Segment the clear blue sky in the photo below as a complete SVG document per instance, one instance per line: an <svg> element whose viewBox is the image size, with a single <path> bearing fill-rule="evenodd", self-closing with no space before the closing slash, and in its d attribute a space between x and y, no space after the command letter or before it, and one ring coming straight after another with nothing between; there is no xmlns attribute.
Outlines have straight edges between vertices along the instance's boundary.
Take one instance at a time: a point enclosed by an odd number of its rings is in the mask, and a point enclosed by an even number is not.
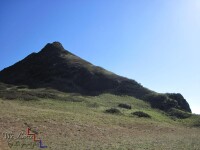
<svg viewBox="0 0 200 150"><path fill-rule="evenodd" d="M24 0L0 0L0 70L11 65L20 60L32 52L37 52L47 43L55 41L60 41L66 49L96 65L101 66L115 73L134 79L150 89L160 92L171 92L182 93L184 97L188 100L194 113L200 113L200 18L200 0L57 0L34 0L30 1Z"/></svg>

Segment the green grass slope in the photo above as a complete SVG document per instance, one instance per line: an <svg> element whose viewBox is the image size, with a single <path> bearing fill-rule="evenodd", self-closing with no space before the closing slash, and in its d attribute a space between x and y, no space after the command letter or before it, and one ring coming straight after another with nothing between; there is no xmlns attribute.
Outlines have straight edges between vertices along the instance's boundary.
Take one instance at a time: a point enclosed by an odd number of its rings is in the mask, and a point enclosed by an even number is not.
<svg viewBox="0 0 200 150"><path fill-rule="evenodd" d="M26 133L27 128L31 128L31 131L35 133L37 137L42 139L43 144L48 146L47 149L52 150L74 150L98 150L102 149L119 150L133 150L153 149L157 150L164 149L196 150L200 149L200 145L199 141L200 137L200 116L191 114L190 116L184 119L168 114L165 112L158 109L153 109L148 103L130 96L118 96L111 94L103 94L96 96L85 96L73 93L65 93L49 89L29 89L25 87L10 86L6 85L6 89L4 84L0 94L0 134L1 132L0 143L1 149L22 150L29 150L31 143L34 150L38 149L38 143L33 142L32 138L24 139L6 139L3 134L13 132L16 136L21 132ZM149 115L151 117L141 117L132 114L135 112L142 112ZM124 108L118 106L122 103L132 107L130 109ZM120 113L115 113L116 111L105 111L110 109L116 110ZM9 93L13 92L12 98L8 97Z"/></svg>

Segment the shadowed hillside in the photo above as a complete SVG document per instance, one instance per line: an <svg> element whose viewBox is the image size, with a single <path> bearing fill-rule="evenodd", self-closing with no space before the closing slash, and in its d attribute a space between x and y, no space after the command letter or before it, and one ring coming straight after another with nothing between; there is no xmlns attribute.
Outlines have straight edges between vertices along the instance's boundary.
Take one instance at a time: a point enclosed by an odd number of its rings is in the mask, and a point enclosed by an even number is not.
<svg viewBox="0 0 200 150"><path fill-rule="evenodd" d="M146 101L150 103L152 107L160 109L168 112L172 108L179 109L184 111L191 112L189 105L186 101L181 94L159 94L148 89L144 87L135 81L124 77L119 76L100 67L94 65L76 56L63 48L63 46L58 42L54 42L46 45L40 52L31 54L22 60L10 67L6 68L0 72L0 81L7 84L20 85L25 85L31 88L52 88L63 92L67 92L80 93L84 95L98 95L104 93L110 93L118 95L126 95L135 97Z"/></svg>

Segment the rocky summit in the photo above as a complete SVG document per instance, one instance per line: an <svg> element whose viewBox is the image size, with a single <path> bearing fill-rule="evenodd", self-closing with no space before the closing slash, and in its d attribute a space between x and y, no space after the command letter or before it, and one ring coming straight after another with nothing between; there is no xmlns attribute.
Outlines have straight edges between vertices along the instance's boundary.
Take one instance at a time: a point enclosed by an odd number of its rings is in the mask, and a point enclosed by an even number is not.
<svg viewBox="0 0 200 150"><path fill-rule="evenodd" d="M64 48L61 43L57 42L49 43L39 52L37 53L32 53L22 60L11 66L2 70L0 73L0 81L7 84L18 85L26 85L30 88L50 88L58 90L64 92L69 92L78 93L86 95L98 95L104 93L110 93L118 95L125 95L132 96L150 103L152 107L167 111L173 108L179 109L184 111L191 112L189 105L181 94L160 94L150 90L144 87L138 83L134 80L130 79L117 75L98 66L96 66L86 61L66 50Z"/></svg>

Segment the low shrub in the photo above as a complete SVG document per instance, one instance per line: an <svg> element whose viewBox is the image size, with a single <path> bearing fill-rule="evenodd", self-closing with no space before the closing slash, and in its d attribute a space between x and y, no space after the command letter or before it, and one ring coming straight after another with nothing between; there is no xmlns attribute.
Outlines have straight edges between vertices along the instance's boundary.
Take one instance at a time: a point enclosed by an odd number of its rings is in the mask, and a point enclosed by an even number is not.
<svg viewBox="0 0 200 150"><path fill-rule="evenodd" d="M184 119L188 118L192 116L192 114L181 110L176 109L172 108L174 109L170 109L168 113L168 115L172 116L170 117L175 117L179 119Z"/></svg>
<svg viewBox="0 0 200 150"><path fill-rule="evenodd" d="M37 100L38 98L32 95L24 94L25 95L20 95L19 98L21 100L29 101L32 100Z"/></svg>
<svg viewBox="0 0 200 150"><path fill-rule="evenodd" d="M2 93L1 91L0 95L0 99L1 98L8 100L11 100L18 99L18 96L16 94L12 93L13 94L9 93L11 94L7 93Z"/></svg>
<svg viewBox="0 0 200 150"><path fill-rule="evenodd" d="M54 94L47 92L33 91L35 92L31 92L31 94L35 96L35 97L47 99L57 99L58 97Z"/></svg>
<svg viewBox="0 0 200 150"><path fill-rule="evenodd" d="M26 92L22 92L9 90L10 91L0 91L0 98L2 98L8 100L13 100L17 99L24 100L36 100L37 98L37 97L31 94Z"/></svg>
<svg viewBox="0 0 200 150"><path fill-rule="evenodd" d="M107 113L116 114L121 114L121 111L119 109L115 108L111 108L109 110L108 108L105 112Z"/></svg>
<svg viewBox="0 0 200 150"><path fill-rule="evenodd" d="M132 108L131 105L123 103L120 103L118 106L118 107L127 109L131 109Z"/></svg>
<svg viewBox="0 0 200 150"><path fill-rule="evenodd" d="M137 112L133 112L132 115L139 117L150 118L152 117L148 114L144 112L140 111L135 111Z"/></svg>

